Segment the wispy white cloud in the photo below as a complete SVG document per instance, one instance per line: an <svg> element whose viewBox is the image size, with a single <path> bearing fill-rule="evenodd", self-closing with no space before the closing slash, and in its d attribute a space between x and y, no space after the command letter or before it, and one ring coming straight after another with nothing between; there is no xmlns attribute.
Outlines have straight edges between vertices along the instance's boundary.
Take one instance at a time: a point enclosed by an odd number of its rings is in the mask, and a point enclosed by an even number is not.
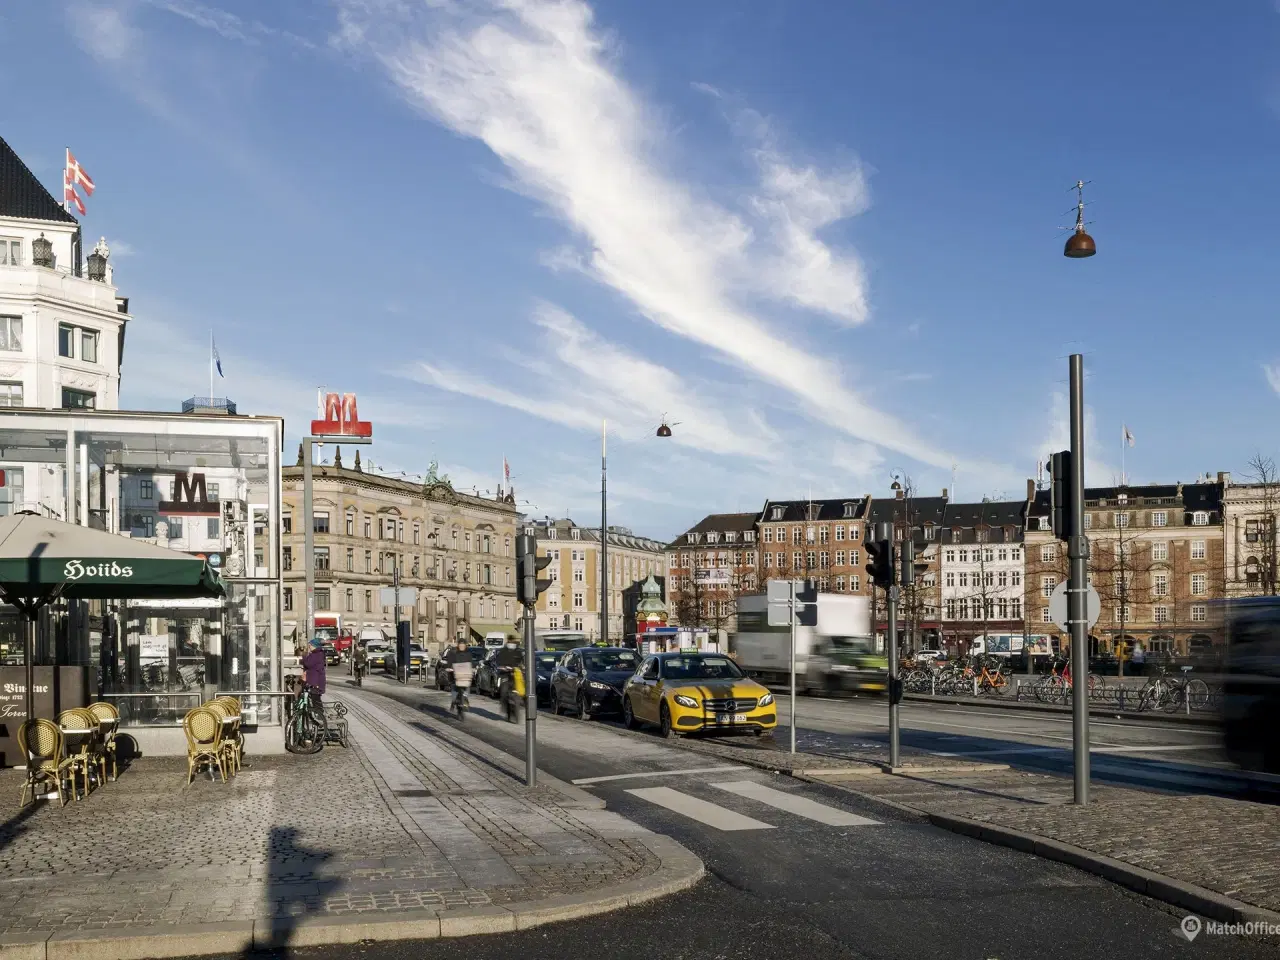
<svg viewBox="0 0 1280 960"><path fill-rule="evenodd" d="M1101 451L1106 448L1099 434L1093 408L1086 404L1084 421L1085 444L1085 484L1092 486L1106 485L1120 480L1120 472ZM1036 462L1047 462L1049 454L1070 448L1070 411L1067 393L1055 391L1051 398L1047 431L1040 449L1035 451Z"/></svg>
<svg viewBox="0 0 1280 960"><path fill-rule="evenodd" d="M546 206L577 232L587 247L581 258L591 276L626 297L641 314L672 333L692 341L787 394L806 415L849 436L937 465L951 459L894 417L870 406L843 382L837 363L776 332L750 307L752 295L797 304L855 324L866 317L865 283L857 259L835 252L817 239L817 231L865 205L865 187L859 170L828 174L789 162L768 139L756 150L761 186L742 215L699 197L705 191L666 172L655 156L664 130L656 115L627 85L616 68L617 45L594 25L591 9L579 0L506 0L428 9L392 0L338 0L340 24L335 43L374 56L411 101L450 129L483 142L504 162L517 188Z"/></svg>
<svg viewBox="0 0 1280 960"><path fill-rule="evenodd" d="M499 385L461 369L423 362L406 372L408 376L442 390L474 397L575 429L599 429L602 419L609 419L615 436L628 441L651 436L663 415L681 424L671 440L675 444L714 453L770 458L777 436L760 413L747 407L737 408L731 417L704 391L686 385L673 371L599 337L563 309L544 303L535 312L534 321L544 337L545 358L528 361L539 385L538 394L526 394Z"/></svg>
<svg viewBox="0 0 1280 960"><path fill-rule="evenodd" d="M1262 368L1269 384L1275 393L1280 394L1280 364L1264 364ZM1276 1L1280 4L1280 0Z"/></svg>
<svg viewBox="0 0 1280 960"><path fill-rule="evenodd" d="M267 38L282 38L308 48L317 48L316 43L296 34L270 26L260 21L244 18L217 7L187 0L144 0L150 5L180 17L203 29L211 31L225 39L256 45Z"/></svg>

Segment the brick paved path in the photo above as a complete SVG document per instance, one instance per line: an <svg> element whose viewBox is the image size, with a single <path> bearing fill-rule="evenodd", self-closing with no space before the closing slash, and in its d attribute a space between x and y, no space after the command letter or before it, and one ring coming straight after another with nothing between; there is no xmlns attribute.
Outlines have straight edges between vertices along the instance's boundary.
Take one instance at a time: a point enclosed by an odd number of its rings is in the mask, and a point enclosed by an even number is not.
<svg viewBox="0 0 1280 960"><path fill-rule="evenodd" d="M455 736L443 742L428 719L375 696L348 694L353 748L328 747L318 755L247 758L246 768L228 784L201 779L187 788L184 759L139 759L122 776L79 803L43 803L18 811L21 772L0 770L0 798L6 805L0 825L0 936L32 932L116 929L162 932L166 925L311 916L373 915L465 905L509 904L589 891L652 874L660 862L646 844L647 831L551 785L528 792L504 765Z"/></svg>

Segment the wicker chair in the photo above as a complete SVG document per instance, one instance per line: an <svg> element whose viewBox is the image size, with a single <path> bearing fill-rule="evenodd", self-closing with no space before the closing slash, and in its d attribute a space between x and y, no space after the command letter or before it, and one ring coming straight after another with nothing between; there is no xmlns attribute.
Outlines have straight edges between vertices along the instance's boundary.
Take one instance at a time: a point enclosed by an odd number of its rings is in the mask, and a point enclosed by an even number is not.
<svg viewBox="0 0 1280 960"><path fill-rule="evenodd" d="M117 737L119 721L119 712L113 704L99 701L92 704L87 708L97 719L103 735L102 744L105 776L105 763L109 759L111 767L111 779L114 783L118 778Z"/></svg>
<svg viewBox="0 0 1280 960"><path fill-rule="evenodd" d="M75 772L79 771L84 783L83 795L87 797L91 790L90 774L99 765L95 748L98 726L96 718L82 710L73 708L61 712L57 718L57 723L62 733L64 746L72 773L72 786L73 798L78 801L81 797L76 789ZM85 731L80 733L73 733L73 731Z"/></svg>
<svg viewBox="0 0 1280 960"><path fill-rule="evenodd" d="M36 785L51 780L55 783L60 805L65 805L66 801L63 786L64 779L71 779L74 792L74 778L69 757L64 756L62 733L58 725L48 719L36 718L24 722L20 727L17 734L20 750L26 761L27 771L20 800L20 807L26 806L28 790L31 795L31 802L36 802Z"/></svg>
<svg viewBox="0 0 1280 960"><path fill-rule="evenodd" d="M226 770L234 776L239 770L239 753L237 745L236 717L226 702L220 699L216 699L205 704L203 709L208 709L217 715L222 725L221 752L224 758Z"/></svg>
<svg viewBox="0 0 1280 960"><path fill-rule="evenodd" d="M183 728L187 739L188 755L188 786L192 783L202 761L215 765L221 774L224 784L227 779L225 752L223 748L223 727L221 715L205 707L190 710L183 719Z"/></svg>
<svg viewBox="0 0 1280 960"><path fill-rule="evenodd" d="M223 696L216 699L220 702L224 703L233 717L233 730L237 760L237 770L243 765L244 746L244 737L241 729L242 719L242 708L241 701L233 696Z"/></svg>

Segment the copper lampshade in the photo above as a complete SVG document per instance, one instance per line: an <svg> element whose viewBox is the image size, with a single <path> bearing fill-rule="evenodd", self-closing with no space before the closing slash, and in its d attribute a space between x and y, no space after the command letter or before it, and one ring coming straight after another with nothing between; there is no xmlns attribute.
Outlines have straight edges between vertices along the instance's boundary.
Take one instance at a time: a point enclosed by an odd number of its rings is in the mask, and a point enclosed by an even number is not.
<svg viewBox="0 0 1280 960"><path fill-rule="evenodd" d="M1084 258L1094 256L1096 252L1096 245L1092 237L1081 228L1077 229L1068 239L1064 248L1064 256L1071 258Z"/></svg>

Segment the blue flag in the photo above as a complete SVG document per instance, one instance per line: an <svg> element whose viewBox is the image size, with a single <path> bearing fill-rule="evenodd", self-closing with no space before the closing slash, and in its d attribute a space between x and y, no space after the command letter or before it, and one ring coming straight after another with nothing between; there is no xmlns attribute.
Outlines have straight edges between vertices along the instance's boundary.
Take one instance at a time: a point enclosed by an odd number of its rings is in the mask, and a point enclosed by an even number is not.
<svg viewBox="0 0 1280 960"><path fill-rule="evenodd" d="M216 345L216 341L212 341L212 349L215 365L219 376L225 378L221 365L220 357Z"/></svg>

